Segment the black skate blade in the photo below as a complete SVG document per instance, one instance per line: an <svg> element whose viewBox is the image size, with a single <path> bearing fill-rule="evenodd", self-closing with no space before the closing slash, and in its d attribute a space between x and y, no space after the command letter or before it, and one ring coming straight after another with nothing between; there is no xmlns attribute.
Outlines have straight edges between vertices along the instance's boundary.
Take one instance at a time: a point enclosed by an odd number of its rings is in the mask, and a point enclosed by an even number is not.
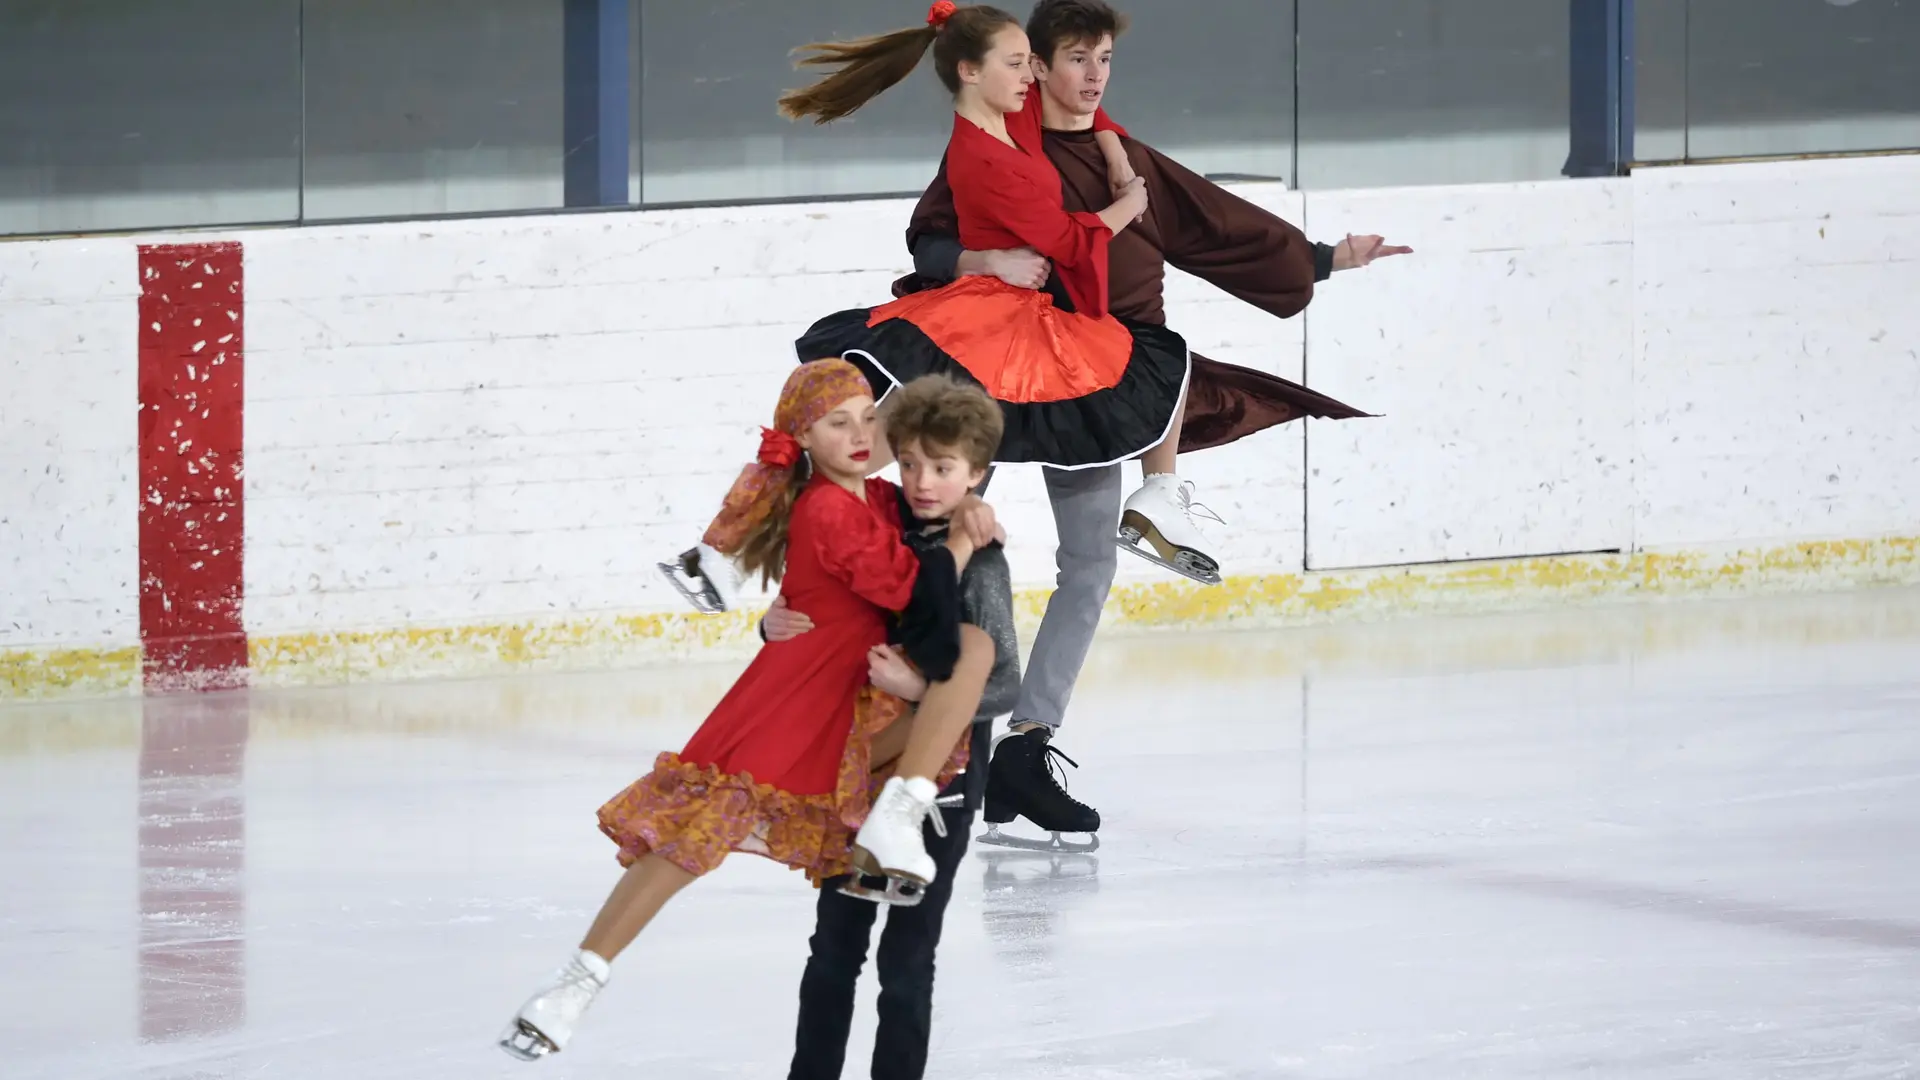
<svg viewBox="0 0 1920 1080"><path fill-rule="evenodd" d="M1116 545L1120 548L1159 566L1203 585L1216 586L1221 584L1223 579L1217 570L1206 570L1175 564L1162 559L1156 552L1140 543L1131 542L1121 537L1116 537Z"/></svg>
<svg viewBox="0 0 1920 1080"><path fill-rule="evenodd" d="M726 610L719 600L717 595L710 587L704 586L696 591L682 576L683 572L680 567L672 563L657 563L658 568L674 588L700 613L710 615L723 614Z"/></svg>

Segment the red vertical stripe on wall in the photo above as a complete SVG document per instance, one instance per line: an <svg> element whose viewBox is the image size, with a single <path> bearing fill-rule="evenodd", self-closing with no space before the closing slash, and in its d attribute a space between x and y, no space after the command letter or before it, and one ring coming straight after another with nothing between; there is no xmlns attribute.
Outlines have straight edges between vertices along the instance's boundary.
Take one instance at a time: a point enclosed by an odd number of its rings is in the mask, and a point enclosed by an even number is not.
<svg viewBox="0 0 1920 1080"><path fill-rule="evenodd" d="M244 327L242 246L237 243L142 245L139 249L141 292L139 303L140 622L146 686L151 689L209 689L243 684L248 657L243 622L243 495Z"/></svg>

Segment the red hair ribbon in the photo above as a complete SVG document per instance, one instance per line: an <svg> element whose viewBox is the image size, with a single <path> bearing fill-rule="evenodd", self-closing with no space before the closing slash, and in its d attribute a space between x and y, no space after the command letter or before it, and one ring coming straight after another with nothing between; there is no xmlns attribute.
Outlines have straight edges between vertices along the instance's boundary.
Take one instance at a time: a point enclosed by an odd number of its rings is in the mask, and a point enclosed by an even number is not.
<svg viewBox="0 0 1920 1080"><path fill-rule="evenodd" d="M930 7L927 19L928 24L937 29L943 27L948 20L956 13L957 5L951 0L937 0Z"/></svg>
<svg viewBox="0 0 1920 1080"><path fill-rule="evenodd" d="M787 432L763 427L761 444L757 456L758 461L764 464L781 468L790 468L799 458L803 450L797 440Z"/></svg>

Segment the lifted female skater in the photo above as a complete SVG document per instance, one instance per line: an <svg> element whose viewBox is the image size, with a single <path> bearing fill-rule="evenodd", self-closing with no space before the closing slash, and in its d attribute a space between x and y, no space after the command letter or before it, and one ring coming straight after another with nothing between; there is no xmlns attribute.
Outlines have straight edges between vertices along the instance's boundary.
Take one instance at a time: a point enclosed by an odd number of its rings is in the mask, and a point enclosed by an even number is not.
<svg viewBox="0 0 1920 1080"><path fill-rule="evenodd" d="M945 679L958 656L958 576L976 548L968 532L954 530L940 547L917 555L903 543L896 486L867 476L877 430L871 388L856 367L826 359L798 367L788 379L755 463L742 471L710 533L720 550L806 603L816 625L808 636L765 646L680 753L662 752L652 771L600 808L599 821L627 868L572 958L520 1010L499 1042L508 1052L527 1061L561 1050L610 975L610 965L675 894L736 851L754 852L804 871L816 882L860 868L893 870L901 846L929 863L919 835L939 788L965 763L967 732L979 694L927 698L904 729L905 704L867 684L870 652L887 641L888 614L915 605L946 623L918 639L951 641L944 671L936 661L928 675ZM894 774L868 805L875 744L905 741Z"/></svg>
<svg viewBox="0 0 1920 1080"><path fill-rule="evenodd" d="M1208 584L1218 584L1218 565L1190 518L1191 503L1175 471L1189 365L1185 341L1164 327L1119 319L1108 308L1108 247L1113 238L1148 210L1145 183L1135 178L1104 211L1070 214L1065 210L1059 175L1044 151L1040 102L1025 31L1016 18L998 8L939 0L925 27L851 42L815 45L802 63L839 68L814 86L788 94L779 104L786 115L825 123L848 115L905 76L930 46L939 78L954 95L954 125L945 160L962 244L971 250L1028 246L1053 261L1056 272L1046 291L1023 289L992 278L974 276L874 308L841 312L821 320L796 345L801 356L840 355L855 361L873 378L899 385L922 374L940 372L970 377L1001 402L1008 428L996 461L1031 462L1071 470L1095 468L1142 456L1144 483L1123 506L1121 528L1135 531L1169 565ZM1094 119L1115 156L1124 163L1115 127L1102 111Z"/></svg>

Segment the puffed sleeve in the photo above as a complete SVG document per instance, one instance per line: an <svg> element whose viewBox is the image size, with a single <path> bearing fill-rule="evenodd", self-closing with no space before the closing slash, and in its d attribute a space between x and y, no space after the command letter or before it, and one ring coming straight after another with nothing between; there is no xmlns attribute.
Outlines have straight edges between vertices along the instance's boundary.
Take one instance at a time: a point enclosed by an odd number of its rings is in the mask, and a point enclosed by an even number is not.
<svg viewBox="0 0 1920 1080"><path fill-rule="evenodd" d="M920 561L903 541L899 530L851 495L835 491L832 498L816 498L805 508L809 518L804 524L825 571L863 598L888 611L897 613L909 606L920 571Z"/></svg>

